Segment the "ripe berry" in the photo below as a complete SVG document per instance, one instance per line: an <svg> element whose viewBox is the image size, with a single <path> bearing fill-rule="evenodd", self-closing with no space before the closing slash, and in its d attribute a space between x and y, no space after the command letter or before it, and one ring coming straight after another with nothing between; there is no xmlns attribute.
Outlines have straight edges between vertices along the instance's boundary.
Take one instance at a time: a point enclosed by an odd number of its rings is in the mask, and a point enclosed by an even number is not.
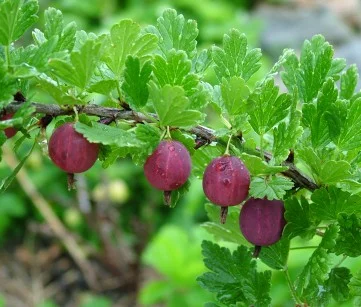
<svg viewBox="0 0 361 307"><path fill-rule="evenodd" d="M191 161L189 153L182 143L175 141L170 141L162 141L155 150L148 158L144 166L144 172L147 179L151 185L157 189L165 191L171 191L180 188L187 180L190 174L191 168Z"/></svg>
<svg viewBox="0 0 361 307"><path fill-rule="evenodd" d="M81 173L91 168L97 159L99 150L99 144L91 143L75 130L72 123L66 123L56 129L49 140L48 149L51 160L60 168L68 173Z"/></svg>
<svg viewBox="0 0 361 307"><path fill-rule="evenodd" d="M11 127L10 128L6 128L4 131L6 136L8 139L13 137L17 132L17 130ZM13 116L13 114L5 114L7 115L3 115L0 120L7 120L12 118Z"/></svg>
<svg viewBox="0 0 361 307"><path fill-rule="evenodd" d="M283 202L278 200L257 199L251 198L243 206L240 213L240 228L242 233L246 239L257 247L271 245L280 240L286 221L284 218L284 211L285 211Z"/></svg>

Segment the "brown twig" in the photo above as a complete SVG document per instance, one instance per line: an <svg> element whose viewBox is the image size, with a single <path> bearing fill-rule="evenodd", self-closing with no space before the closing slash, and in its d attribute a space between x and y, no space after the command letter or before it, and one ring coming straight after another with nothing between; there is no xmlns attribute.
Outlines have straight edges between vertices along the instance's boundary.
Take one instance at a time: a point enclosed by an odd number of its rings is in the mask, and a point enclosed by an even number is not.
<svg viewBox="0 0 361 307"><path fill-rule="evenodd" d="M122 120L131 120L137 122L152 122L152 119L157 120L157 115L150 113L146 116L145 114L131 110L123 110L115 108L105 107L93 104L89 104L84 106L76 106L77 112L98 116L102 118L108 118ZM312 191L318 188L317 184L316 184L308 178L301 174L292 162L286 161L282 164L290 168L282 174L290 178L294 182L296 187L305 188ZM66 106L61 106L53 104L45 104L34 102L30 105L35 108L35 112L53 116L74 114L74 110L73 106L68 107ZM207 127L199 125L189 129L188 132L189 132L210 143L217 140L213 130ZM13 102L5 107L6 113L14 113L22 106L17 102ZM269 153L265 153L265 159L269 161L271 157Z"/></svg>

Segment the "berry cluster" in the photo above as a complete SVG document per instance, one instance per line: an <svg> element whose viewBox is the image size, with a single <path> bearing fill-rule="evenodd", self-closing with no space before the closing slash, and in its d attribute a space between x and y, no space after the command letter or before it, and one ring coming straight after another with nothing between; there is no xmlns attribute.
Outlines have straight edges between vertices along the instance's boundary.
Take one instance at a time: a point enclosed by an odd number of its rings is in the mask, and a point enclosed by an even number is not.
<svg viewBox="0 0 361 307"><path fill-rule="evenodd" d="M221 207L221 222L225 223L228 207L240 204L247 199L250 183L250 175L248 170L241 160L235 156L223 155L212 160L206 168L203 177L203 190L208 199L213 203ZM248 241L256 246L255 255L257 257L261 246L267 246L275 243L280 240L286 222L284 218L284 206L282 201L276 200L272 201L265 199L257 199L249 198L242 207L240 214L240 228L244 236ZM152 186L160 190L167 192L180 188L187 180L190 174L191 166L190 156L187 150L181 143L172 140L168 141L162 141L152 154L147 160L144 167L145 175Z"/></svg>
<svg viewBox="0 0 361 307"><path fill-rule="evenodd" d="M228 207L238 205L245 201L241 209L239 222L241 231L246 239L256 246L256 256L261 246L266 246L276 243L281 237L286 222L284 218L284 206L282 201L276 200L258 199L248 198L250 182L250 174L246 166L238 157L226 154L212 160L206 168L203 177L203 190L208 199L213 203L221 207L221 223L225 223ZM169 199L171 191L178 189L185 184L191 174L191 157L185 146L180 142L172 140L163 140L145 162L144 169L145 177L154 188L164 191L165 199ZM99 149L98 144L89 142L84 136L75 131L73 123L66 123L55 129L49 141L48 148L50 159L61 169L70 174L83 172L92 167L98 157ZM12 128L8 128L4 132L9 139L17 132ZM4 115L2 119L9 119L12 115Z"/></svg>

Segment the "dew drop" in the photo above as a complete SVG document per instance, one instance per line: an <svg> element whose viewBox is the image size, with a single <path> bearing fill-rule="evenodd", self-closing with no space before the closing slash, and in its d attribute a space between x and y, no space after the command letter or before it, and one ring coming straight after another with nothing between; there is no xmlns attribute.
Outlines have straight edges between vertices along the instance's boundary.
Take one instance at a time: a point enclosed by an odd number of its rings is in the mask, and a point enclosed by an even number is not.
<svg viewBox="0 0 361 307"><path fill-rule="evenodd" d="M174 146L170 146L168 147L169 151L173 152L174 150L175 152L175 147Z"/></svg>

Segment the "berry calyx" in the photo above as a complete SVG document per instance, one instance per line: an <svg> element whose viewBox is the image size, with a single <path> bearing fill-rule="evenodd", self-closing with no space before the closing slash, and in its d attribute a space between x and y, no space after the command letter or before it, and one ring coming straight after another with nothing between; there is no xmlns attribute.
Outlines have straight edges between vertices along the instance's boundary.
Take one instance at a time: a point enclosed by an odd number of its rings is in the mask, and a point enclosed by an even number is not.
<svg viewBox="0 0 361 307"><path fill-rule="evenodd" d="M52 161L61 169L71 174L74 173L81 173L92 167L97 159L99 150L99 144L91 143L79 133L75 131L73 123L66 123L56 129L50 138L48 146L49 155Z"/></svg>
<svg viewBox="0 0 361 307"><path fill-rule="evenodd" d="M5 134L8 139L13 137L17 132L18 131L14 128L10 127L4 130ZM8 120L12 118L14 114L5 114L7 115L3 115L0 120L2 121L4 120Z"/></svg>
<svg viewBox="0 0 361 307"><path fill-rule="evenodd" d="M177 141L169 140L165 140L160 143L151 155L147 159L144 166L144 173L148 181L154 188L168 192L179 188L188 180L191 169L191 160L189 152L183 144Z"/></svg>
<svg viewBox="0 0 361 307"><path fill-rule="evenodd" d="M256 246L257 256L261 246L266 246L271 245L280 240L286 221L284 218L284 205L282 201L278 200L257 199L251 198L243 205L240 214L240 228L242 233L247 240L248 241Z"/></svg>

